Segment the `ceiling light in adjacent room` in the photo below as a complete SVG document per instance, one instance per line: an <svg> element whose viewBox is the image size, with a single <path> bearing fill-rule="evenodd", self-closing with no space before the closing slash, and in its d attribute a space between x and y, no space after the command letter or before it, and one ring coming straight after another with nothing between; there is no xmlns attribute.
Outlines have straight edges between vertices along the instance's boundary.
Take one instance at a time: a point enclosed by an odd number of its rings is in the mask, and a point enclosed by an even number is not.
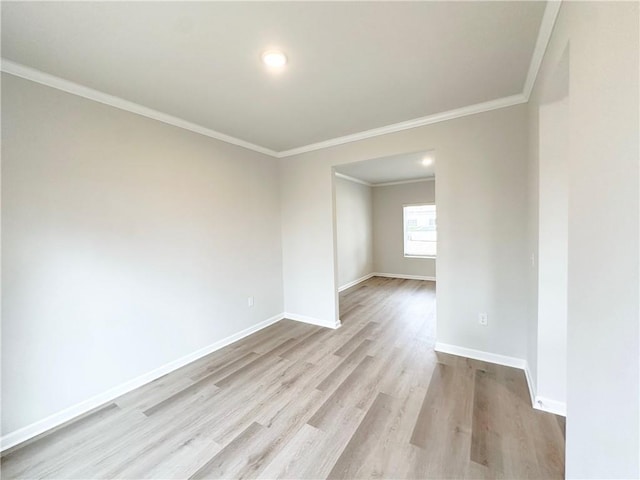
<svg viewBox="0 0 640 480"><path fill-rule="evenodd" d="M285 66L287 62L287 57L283 52L274 50L270 50L263 53L261 57L264 64L269 67L274 68L280 68Z"/></svg>
<svg viewBox="0 0 640 480"><path fill-rule="evenodd" d="M433 159L430 157L424 157L421 162L423 166L429 166L433 164Z"/></svg>

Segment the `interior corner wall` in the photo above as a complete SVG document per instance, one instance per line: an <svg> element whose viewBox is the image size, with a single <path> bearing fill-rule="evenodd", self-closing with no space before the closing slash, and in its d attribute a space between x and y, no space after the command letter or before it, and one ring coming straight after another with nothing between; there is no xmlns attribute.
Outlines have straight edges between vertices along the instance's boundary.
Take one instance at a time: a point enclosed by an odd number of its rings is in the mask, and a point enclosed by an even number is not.
<svg viewBox="0 0 640 480"><path fill-rule="evenodd" d="M530 384L529 388L533 390L530 394L535 397L538 373L537 374L538 351L538 263L539 251L538 247L539 235L539 150L538 109L529 102L528 107L529 114L528 119L528 144L529 158L527 172L528 179L527 184L528 207L527 216L527 252L530 263L526 273L527 283L527 308L528 312L527 319L527 354L526 358Z"/></svg>
<svg viewBox="0 0 640 480"><path fill-rule="evenodd" d="M538 314L538 376L536 389L537 401L544 408L554 405L561 410L566 403L567 296L568 266L568 179L567 175L569 147L569 59L567 49L549 77L538 112L539 148L539 197Z"/></svg>
<svg viewBox="0 0 640 480"><path fill-rule="evenodd" d="M282 198L285 310L329 321L336 320L337 288L333 263L332 166L407 152L435 149L438 153L436 192L438 203L438 342L524 359L527 352L527 271L530 266L526 247L527 207L527 106L518 105L280 159ZM477 323L478 312L488 312L489 324L483 327Z"/></svg>
<svg viewBox="0 0 640 480"><path fill-rule="evenodd" d="M372 273L373 273L373 221L372 188L368 186L341 178L335 176L336 233L337 237L338 273L338 286L347 285Z"/></svg>
<svg viewBox="0 0 640 480"><path fill-rule="evenodd" d="M278 165L276 159L3 73L2 90L2 435L14 432L233 335L283 313L282 268ZM248 309L248 296L254 296L255 306Z"/></svg>
<svg viewBox="0 0 640 480"><path fill-rule="evenodd" d="M403 219L403 206L410 204L435 204L435 180L426 180L428 181L394 185L379 186L373 187L373 267L375 272L387 274L420 276L434 278L436 277L436 258L413 258L404 256Z"/></svg>
<svg viewBox="0 0 640 480"><path fill-rule="evenodd" d="M640 478L640 281L640 151L638 135L640 131L640 5L636 2L563 2L529 105L532 121L544 100L544 89L553 77L555 68L567 48L569 53L568 153L567 158L568 204L567 335L567 385L566 478ZM532 147L530 164L538 164L537 151ZM538 135L537 126L532 126L532 133Z"/></svg>
<svg viewBox="0 0 640 480"><path fill-rule="evenodd" d="M337 305L338 296L337 292L338 286L336 253L334 249L334 230L333 173L331 167L321 162L292 162L293 157L280 160L281 207L282 224L284 312L303 316L325 324L335 324L340 320Z"/></svg>

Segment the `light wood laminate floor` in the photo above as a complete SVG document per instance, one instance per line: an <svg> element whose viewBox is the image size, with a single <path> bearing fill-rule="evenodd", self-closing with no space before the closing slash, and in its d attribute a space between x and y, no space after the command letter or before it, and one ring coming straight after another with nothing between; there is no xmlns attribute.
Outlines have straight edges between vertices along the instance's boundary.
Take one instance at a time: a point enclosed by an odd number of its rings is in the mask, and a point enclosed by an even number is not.
<svg viewBox="0 0 640 480"><path fill-rule="evenodd" d="M375 277L340 294L342 328L333 330L285 320L125 395L87 415L2 456L3 478L470 478L562 478L564 471L564 419L532 409L523 371L434 352L435 310L435 282Z"/></svg>

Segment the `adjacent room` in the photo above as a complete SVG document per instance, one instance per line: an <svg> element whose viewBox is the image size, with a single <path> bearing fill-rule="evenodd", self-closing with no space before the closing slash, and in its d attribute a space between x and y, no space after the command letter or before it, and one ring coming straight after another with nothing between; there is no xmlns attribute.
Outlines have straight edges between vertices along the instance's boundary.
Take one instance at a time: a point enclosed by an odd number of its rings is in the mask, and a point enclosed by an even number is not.
<svg viewBox="0 0 640 480"><path fill-rule="evenodd" d="M636 2L537 1L295 2L1 2L1 473L4 478L301 478L387 479L496 478L640 478L640 4Z"/></svg>
<svg viewBox="0 0 640 480"><path fill-rule="evenodd" d="M334 190L337 265L339 292L358 284L373 276L435 281L437 248L435 166L435 152L415 152L393 156L350 163L335 167Z"/></svg>

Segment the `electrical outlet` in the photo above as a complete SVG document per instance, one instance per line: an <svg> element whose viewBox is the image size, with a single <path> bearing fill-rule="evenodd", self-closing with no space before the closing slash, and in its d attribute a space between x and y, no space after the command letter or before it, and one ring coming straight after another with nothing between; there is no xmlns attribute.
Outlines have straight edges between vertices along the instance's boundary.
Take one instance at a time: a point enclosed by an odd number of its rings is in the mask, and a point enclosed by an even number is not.
<svg viewBox="0 0 640 480"><path fill-rule="evenodd" d="M255 297L251 296L249 297L248 298L248 302L247 300L248 307L253 307L254 305L254 298Z"/></svg>
<svg viewBox="0 0 640 480"><path fill-rule="evenodd" d="M478 316L478 322L480 325L487 326L488 324L488 315L485 313L479 313Z"/></svg>

